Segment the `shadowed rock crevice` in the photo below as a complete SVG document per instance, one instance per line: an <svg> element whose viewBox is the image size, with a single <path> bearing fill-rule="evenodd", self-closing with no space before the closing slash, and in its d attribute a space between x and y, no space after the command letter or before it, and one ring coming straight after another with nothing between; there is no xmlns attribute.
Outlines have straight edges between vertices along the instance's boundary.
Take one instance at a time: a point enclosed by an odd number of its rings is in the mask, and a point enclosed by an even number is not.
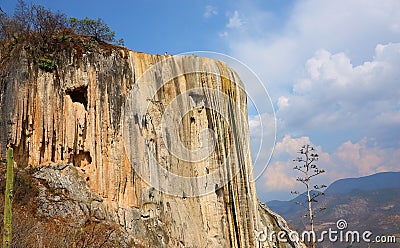
<svg viewBox="0 0 400 248"><path fill-rule="evenodd" d="M71 97L72 102L77 102L83 104L83 105L87 111L88 100L87 91L87 86L81 86L76 88L67 90L66 93L68 95Z"/></svg>
<svg viewBox="0 0 400 248"><path fill-rule="evenodd" d="M74 166L79 167L84 167L92 163L92 158L90 154L90 152L85 151L81 151L77 154L74 154L71 161Z"/></svg>

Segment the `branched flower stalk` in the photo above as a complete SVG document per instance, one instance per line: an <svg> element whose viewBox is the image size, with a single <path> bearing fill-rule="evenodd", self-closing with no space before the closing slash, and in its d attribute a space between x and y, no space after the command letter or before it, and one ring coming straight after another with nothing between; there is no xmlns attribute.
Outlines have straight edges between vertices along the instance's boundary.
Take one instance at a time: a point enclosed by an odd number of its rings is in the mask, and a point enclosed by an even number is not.
<svg viewBox="0 0 400 248"><path fill-rule="evenodd" d="M314 218L313 208L312 204L318 202L316 198L324 194L325 193L320 191L316 193L312 192L313 188L316 190L322 189L328 187L325 185L317 185L311 186L311 178L312 178L320 174L325 173L325 170L318 168L315 162L318 161L319 156L318 155L313 147L307 144L303 146L299 151L300 156L292 161L302 164L300 166L296 165L293 169L298 171L303 175L296 178L296 180L304 184L306 188L307 200L307 205L305 206L300 201L295 203L307 208L309 220L309 224L311 229L312 240L311 241L311 247L314 248L316 247L315 243ZM296 191L292 191L291 194L300 194ZM321 208L320 211L326 208Z"/></svg>

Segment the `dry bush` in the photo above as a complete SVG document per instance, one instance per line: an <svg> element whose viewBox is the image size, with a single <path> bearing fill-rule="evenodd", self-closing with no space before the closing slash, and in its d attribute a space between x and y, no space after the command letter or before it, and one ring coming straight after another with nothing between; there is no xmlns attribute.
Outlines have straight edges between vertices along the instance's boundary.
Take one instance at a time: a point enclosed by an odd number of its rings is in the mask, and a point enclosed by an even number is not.
<svg viewBox="0 0 400 248"><path fill-rule="evenodd" d="M59 218L45 218L38 216L36 212L37 207L38 186L39 182L30 175L31 171L15 168L15 173L13 211L13 234L12 247L18 248L41 247L58 247L62 248L77 247L130 247L134 246L124 239L126 236L115 223L111 223L95 221L89 221L81 226L70 220ZM3 219L5 178L5 164L0 162L0 219ZM3 226L0 224L0 233L3 233Z"/></svg>

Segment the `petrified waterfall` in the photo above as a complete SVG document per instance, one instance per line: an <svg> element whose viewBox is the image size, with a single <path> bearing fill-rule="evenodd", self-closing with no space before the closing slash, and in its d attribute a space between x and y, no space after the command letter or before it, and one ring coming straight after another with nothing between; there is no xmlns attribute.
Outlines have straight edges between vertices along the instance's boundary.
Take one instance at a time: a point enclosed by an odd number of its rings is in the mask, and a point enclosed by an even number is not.
<svg viewBox="0 0 400 248"><path fill-rule="evenodd" d="M73 165L96 199L96 204L88 202L90 210L102 211L100 219L117 222L143 246L156 247L276 247L300 247L301 244L271 240L262 243L257 241L257 233L265 228L276 231L289 231L283 220L258 203L252 172L247 115L246 93L238 75L222 62L194 56L165 56L145 54L103 44L94 48L89 46L68 46L48 54L57 62L57 69L47 72L39 68L36 58L29 55L29 48L22 46L11 53L1 64L0 113L0 151L3 159L8 145L14 147L14 158L19 167L52 166L63 164Z"/></svg>

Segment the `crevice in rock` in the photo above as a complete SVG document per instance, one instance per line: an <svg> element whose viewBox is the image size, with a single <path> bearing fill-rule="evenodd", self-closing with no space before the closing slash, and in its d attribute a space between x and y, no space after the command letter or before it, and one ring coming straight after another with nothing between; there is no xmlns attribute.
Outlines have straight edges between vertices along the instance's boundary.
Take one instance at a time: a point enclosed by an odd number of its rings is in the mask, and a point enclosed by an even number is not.
<svg viewBox="0 0 400 248"><path fill-rule="evenodd" d="M87 109L88 102L87 91L87 86L83 86L68 90L67 89L66 94L70 96L72 100L72 102L77 102L83 104L83 105L85 108L86 111Z"/></svg>
<svg viewBox="0 0 400 248"><path fill-rule="evenodd" d="M44 158L46 147L45 148L46 143L45 138L45 128L43 128L42 135L42 137L40 149L40 163L42 163ZM43 121L43 127L45 126Z"/></svg>
<svg viewBox="0 0 400 248"><path fill-rule="evenodd" d="M79 167L84 167L87 165L92 163L92 158L89 151L81 151L78 153L73 155L71 163L72 162L74 166Z"/></svg>
<svg viewBox="0 0 400 248"><path fill-rule="evenodd" d="M18 167L22 168L26 168L24 167L28 166L29 151L29 147L27 144L27 132L21 132L21 136L20 138L19 145L17 146L13 146L14 150L14 159ZM26 123L24 120L22 123L22 129L20 130L26 130Z"/></svg>
<svg viewBox="0 0 400 248"><path fill-rule="evenodd" d="M52 143L51 157L51 161L54 162L55 162L56 145L56 132L57 131L53 130ZM53 129L54 127L54 121L53 123Z"/></svg>

